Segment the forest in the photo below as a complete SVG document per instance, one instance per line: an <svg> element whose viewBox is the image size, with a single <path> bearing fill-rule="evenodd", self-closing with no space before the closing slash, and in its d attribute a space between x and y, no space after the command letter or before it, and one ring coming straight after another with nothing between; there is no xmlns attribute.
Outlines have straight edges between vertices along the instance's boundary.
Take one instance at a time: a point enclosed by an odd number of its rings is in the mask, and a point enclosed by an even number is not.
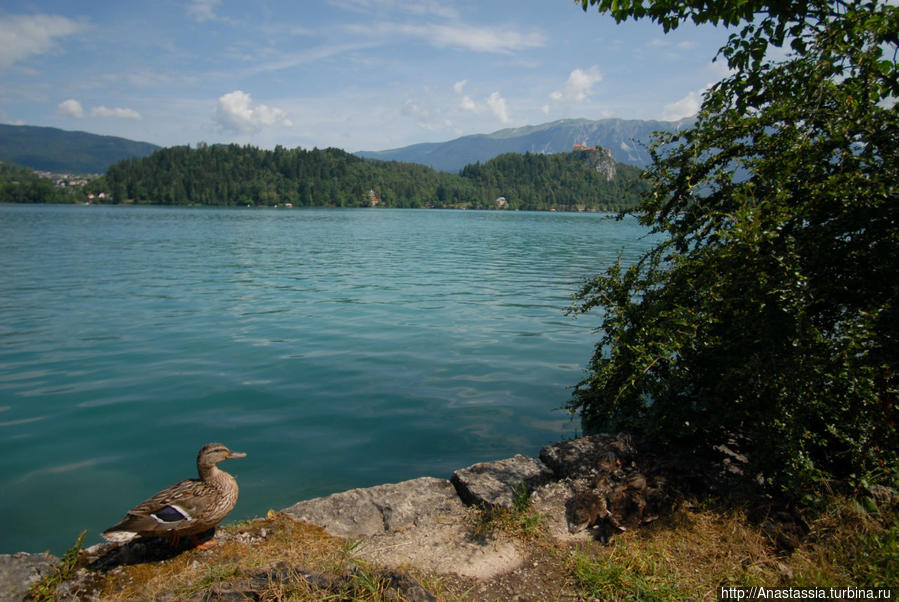
<svg viewBox="0 0 899 602"><path fill-rule="evenodd" d="M591 150L549 155L527 154L505 154L486 162L466 166L460 174L441 172L416 164L364 159L338 149L287 149L278 145L273 151L238 145L209 145L201 143L195 147L181 146L162 149L147 157L124 160L110 167L105 175L90 182L84 192L105 196L115 203L131 202L170 205L264 206L281 205L328 207L468 208L477 209L498 208L528 210L591 211L618 211L635 205L645 188L639 168L615 163L604 150Z"/></svg>
<svg viewBox="0 0 899 602"><path fill-rule="evenodd" d="M53 182L40 176L32 170L4 161L0 161L0 202L11 203L68 203L77 201L83 198L80 194L55 186Z"/></svg>

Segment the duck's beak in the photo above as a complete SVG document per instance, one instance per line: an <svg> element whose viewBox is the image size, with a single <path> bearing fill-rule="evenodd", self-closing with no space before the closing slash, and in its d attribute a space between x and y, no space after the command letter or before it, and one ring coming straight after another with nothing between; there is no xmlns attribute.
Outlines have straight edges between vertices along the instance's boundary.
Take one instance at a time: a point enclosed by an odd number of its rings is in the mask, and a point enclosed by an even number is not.
<svg viewBox="0 0 899 602"><path fill-rule="evenodd" d="M228 459L243 458L247 456L246 452L242 452L230 451L229 456L228 454Z"/></svg>

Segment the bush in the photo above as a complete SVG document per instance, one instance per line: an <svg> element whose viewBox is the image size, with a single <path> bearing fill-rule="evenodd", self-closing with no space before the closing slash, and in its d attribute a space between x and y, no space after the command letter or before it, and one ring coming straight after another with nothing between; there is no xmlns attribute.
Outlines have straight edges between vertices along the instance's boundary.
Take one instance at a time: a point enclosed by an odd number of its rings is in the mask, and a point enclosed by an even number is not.
<svg viewBox="0 0 899 602"><path fill-rule="evenodd" d="M899 357L899 243L899 168L895 141L899 139L899 71L896 60L899 7L878 2L751 3L738 10L725 3L660 2L648 7L629 1L591 0L620 19L648 16L670 29L687 19L745 25L721 50L735 73L708 90L694 129L657 138L649 172L650 190L637 210L642 223L667 236L632 267L618 265L585 283L576 296L575 311L603 310L602 334L584 381L579 384L567 408L582 415L585 431L630 428L664 448L701 452L735 437L743 440L753 469L770 485L800 496L826 485L860 486L897 480L897 361ZM764 61L767 48L789 41L794 52L783 62Z"/></svg>

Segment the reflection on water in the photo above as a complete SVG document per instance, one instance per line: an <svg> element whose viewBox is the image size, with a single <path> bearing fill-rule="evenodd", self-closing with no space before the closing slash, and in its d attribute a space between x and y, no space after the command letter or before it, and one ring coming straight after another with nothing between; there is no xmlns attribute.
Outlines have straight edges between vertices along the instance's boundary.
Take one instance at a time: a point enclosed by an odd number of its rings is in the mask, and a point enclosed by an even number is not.
<svg viewBox="0 0 899 602"><path fill-rule="evenodd" d="M0 553L46 550L62 553L84 527L95 536L135 503L177 480L194 476L196 451L205 442L219 440L250 455L226 467L237 476L242 492L232 520L260 515L302 499L349 488L428 475L447 477L455 468L520 452L535 455L543 444L571 435L579 428L561 410L591 353L598 316L569 318L563 314L580 280L614 262L620 252L631 261L649 244L635 221L618 222L597 215L385 210L261 210L111 207L0 206L0 510L6 525L0 532Z"/></svg>

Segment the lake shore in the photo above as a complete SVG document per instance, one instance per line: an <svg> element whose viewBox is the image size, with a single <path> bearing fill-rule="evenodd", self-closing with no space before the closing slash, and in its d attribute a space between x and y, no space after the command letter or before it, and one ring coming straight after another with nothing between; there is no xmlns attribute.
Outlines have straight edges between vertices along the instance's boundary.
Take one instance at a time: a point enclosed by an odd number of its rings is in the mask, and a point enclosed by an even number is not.
<svg viewBox="0 0 899 602"><path fill-rule="evenodd" d="M597 476L597 459L617 438L597 436L545 446L538 459L520 456L458 469L450 480L429 477L349 491L297 503L267 517L221 527L212 550L172 550L147 541L119 547L103 543L81 551L64 575L56 573L57 560L43 555L0 556L0 567L18 566L25 580L52 585L55 599L128 599L136 597L185 600L243 598L260 599L283 594L313 600L327 594L377 600L614 598L635 589L662 599L715 599L719 585L785 587L856 586L890 573L890 550L869 542L859 547L859 533L895 533L896 496L882 499L876 512L865 512L847 502L813 518L785 518L768 507L769 517L759 518L758 509L686 499L675 511L630 530L616 530L613 537L604 537L605 524L571 533L571 504L580 487ZM23 580L14 595L6 578L0 599L21 599ZM863 556L880 569L866 575L854 562ZM521 483L531 495L521 498Z"/></svg>

